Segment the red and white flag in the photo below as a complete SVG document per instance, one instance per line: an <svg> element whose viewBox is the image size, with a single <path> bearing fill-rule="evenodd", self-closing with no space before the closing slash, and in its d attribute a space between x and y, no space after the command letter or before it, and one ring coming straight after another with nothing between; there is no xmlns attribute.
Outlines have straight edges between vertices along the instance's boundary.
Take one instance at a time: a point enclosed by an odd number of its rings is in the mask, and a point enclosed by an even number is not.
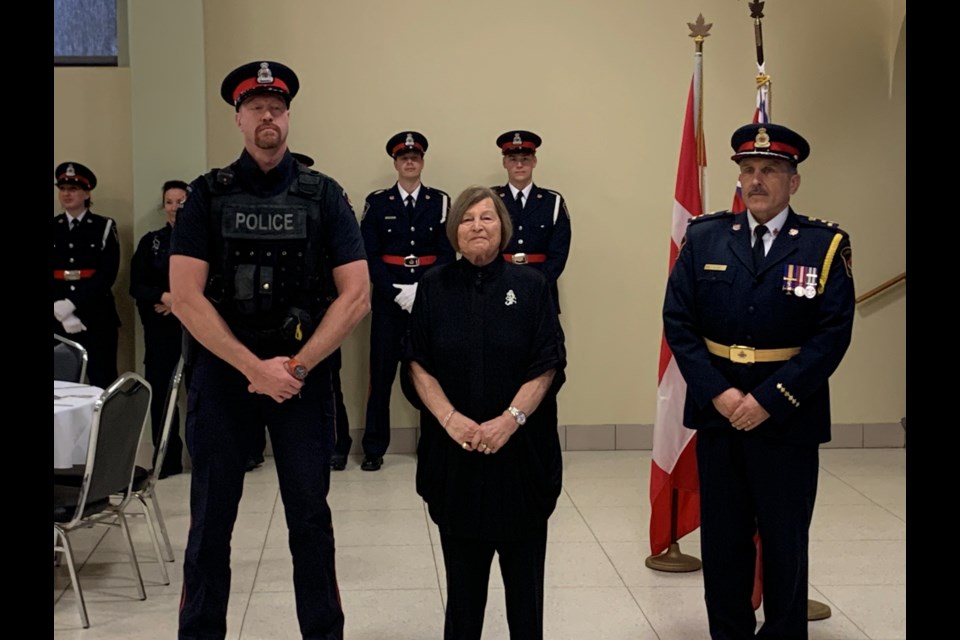
<svg viewBox="0 0 960 640"><path fill-rule="evenodd" d="M694 431L683 426L683 411L686 392L686 385L666 340L662 335L658 377L657 413L654 426L650 489L651 514L650 525L651 554L658 555L668 548L670 544L699 527L699 493ZM702 186L706 163L702 123L701 68L698 56L687 102L673 207L669 267L672 271L689 218L703 214Z"/></svg>

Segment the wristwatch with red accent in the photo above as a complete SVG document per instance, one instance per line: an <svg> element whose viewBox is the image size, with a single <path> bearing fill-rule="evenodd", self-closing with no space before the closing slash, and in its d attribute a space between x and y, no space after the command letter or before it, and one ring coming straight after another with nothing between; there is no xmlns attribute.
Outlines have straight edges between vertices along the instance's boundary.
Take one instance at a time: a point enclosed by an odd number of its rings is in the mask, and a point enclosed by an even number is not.
<svg viewBox="0 0 960 640"><path fill-rule="evenodd" d="M298 380L302 381L307 377L308 371L307 367L301 362L295 358L291 358L284 363L287 370L292 376Z"/></svg>

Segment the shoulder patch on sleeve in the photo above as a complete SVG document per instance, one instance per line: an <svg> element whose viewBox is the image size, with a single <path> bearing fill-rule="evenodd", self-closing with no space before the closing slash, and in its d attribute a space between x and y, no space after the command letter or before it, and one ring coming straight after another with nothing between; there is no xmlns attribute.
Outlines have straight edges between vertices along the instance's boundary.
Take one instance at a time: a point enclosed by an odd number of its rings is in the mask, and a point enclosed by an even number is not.
<svg viewBox="0 0 960 640"><path fill-rule="evenodd" d="M367 199L361 216L361 221L365 218L367 214L371 207L369 199Z"/></svg>
<svg viewBox="0 0 960 640"><path fill-rule="evenodd" d="M840 254L843 261L846 273L849 278L853 278L852 255L852 249L849 243L848 243L841 249Z"/></svg>

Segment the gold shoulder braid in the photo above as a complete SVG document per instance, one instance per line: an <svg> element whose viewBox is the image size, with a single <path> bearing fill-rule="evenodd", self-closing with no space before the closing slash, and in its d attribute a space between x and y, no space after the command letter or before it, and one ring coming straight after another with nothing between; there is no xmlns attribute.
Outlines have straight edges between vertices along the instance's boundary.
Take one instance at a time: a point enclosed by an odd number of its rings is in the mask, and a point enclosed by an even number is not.
<svg viewBox="0 0 960 640"><path fill-rule="evenodd" d="M843 238L843 234L837 233L832 240L827 253L821 270L818 294L822 295L824 291L828 276L830 267L840 243Z"/></svg>

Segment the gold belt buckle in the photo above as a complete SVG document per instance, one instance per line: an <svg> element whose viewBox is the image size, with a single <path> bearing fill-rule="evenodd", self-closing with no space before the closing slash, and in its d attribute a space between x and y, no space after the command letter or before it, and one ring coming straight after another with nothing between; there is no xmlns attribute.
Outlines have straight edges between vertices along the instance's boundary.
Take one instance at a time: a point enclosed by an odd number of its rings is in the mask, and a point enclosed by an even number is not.
<svg viewBox="0 0 960 640"><path fill-rule="evenodd" d="M81 280L81 270L64 270L64 279L68 281Z"/></svg>
<svg viewBox="0 0 960 640"><path fill-rule="evenodd" d="M751 364L755 363L755 348L741 345L731 345L730 350L729 359L736 363L747 364Z"/></svg>
<svg viewBox="0 0 960 640"><path fill-rule="evenodd" d="M420 267L420 257L410 254L404 258L404 266L411 267Z"/></svg>
<svg viewBox="0 0 960 640"><path fill-rule="evenodd" d="M515 253L512 260L514 264L527 264L527 255L524 253Z"/></svg>

